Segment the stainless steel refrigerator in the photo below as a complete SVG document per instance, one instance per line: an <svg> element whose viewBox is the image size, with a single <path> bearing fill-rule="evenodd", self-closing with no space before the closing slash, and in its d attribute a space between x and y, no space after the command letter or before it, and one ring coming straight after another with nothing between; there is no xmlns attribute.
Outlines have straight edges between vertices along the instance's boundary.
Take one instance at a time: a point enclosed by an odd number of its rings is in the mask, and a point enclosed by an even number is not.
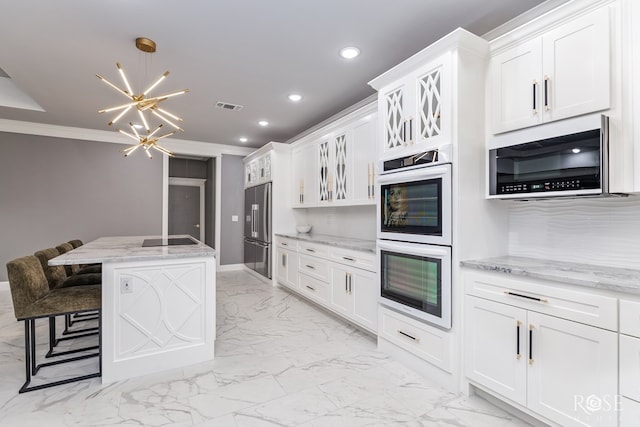
<svg viewBox="0 0 640 427"><path fill-rule="evenodd" d="M270 279L272 277L271 262L271 210L272 182L245 189L245 212L244 239L244 264L249 268Z"/></svg>

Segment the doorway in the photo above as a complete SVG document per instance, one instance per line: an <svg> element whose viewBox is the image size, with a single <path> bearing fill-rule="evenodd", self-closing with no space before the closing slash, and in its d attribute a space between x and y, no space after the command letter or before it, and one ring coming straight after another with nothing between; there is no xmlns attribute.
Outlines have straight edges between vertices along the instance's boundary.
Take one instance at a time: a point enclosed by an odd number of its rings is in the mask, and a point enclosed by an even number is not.
<svg viewBox="0 0 640 427"><path fill-rule="evenodd" d="M206 234L205 231L206 226L205 215L205 187L206 179L186 178L181 178L169 177L168 205L168 233L171 235L190 235L204 243Z"/></svg>

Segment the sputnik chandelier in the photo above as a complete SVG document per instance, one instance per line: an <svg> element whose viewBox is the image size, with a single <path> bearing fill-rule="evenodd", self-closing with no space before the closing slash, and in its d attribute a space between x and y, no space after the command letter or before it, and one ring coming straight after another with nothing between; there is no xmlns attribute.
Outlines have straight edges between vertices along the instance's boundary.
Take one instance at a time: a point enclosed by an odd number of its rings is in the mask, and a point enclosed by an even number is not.
<svg viewBox="0 0 640 427"><path fill-rule="evenodd" d="M155 88L169 75L169 70L164 73L142 93L136 94L132 89L121 65L116 63L120 75L124 83L126 90L120 88L97 73L98 78L129 99L130 102L117 106L100 110L97 113L119 112L115 118L107 124L112 126L125 116L129 111L136 110L145 130L147 135L138 132L136 128L141 126L129 122L133 134L118 128L119 132L137 141L137 144L122 150L126 158L141 146L149 158L153 158L149 150L154 149L173 158L173 153L157 144L158 140L165 138L183 129L173 121L183 122L183 119L159 107L159 104L172 97L186 93L188 89L157 96L149 96L150 92ZM176 129L161 136L153 136L163 127L163 123L159 125L152 131L146 116L150 114ZM143 52L152 53L156 51L156 43L148 38L136 38L136 47Z"/></svg>

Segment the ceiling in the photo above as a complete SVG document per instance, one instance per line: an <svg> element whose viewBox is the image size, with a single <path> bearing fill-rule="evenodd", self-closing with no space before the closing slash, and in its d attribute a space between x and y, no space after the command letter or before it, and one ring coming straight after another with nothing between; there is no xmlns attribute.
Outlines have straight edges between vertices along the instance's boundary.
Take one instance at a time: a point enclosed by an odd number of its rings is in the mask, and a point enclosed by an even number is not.
<svg viewBox="0 0 640 427"><path fill-rule="evenodd" d="M100 130L116 130L106 125L116 114L98 114L97 110L125 103L126 98L96 78L96 72L123 88L115 63L120 62L136 92L140 92L168 69L171 74L151 93L156 95L186 88L191 92L166 100L164 108L182 117L184 130L172 138L251 147L259 147L270 141L285 141L374 93L367 82L414 54L457 27L481 35L538 4L541 0L166 0L121 0L99 1L65 0L23 0L4 5L0 14L0 67L17 85L46 111L0 107L0 118ZM142 53L134 47L136 37L149 37L157 43L157 53ZM340 48L353 45L363 52L358 58L348 61L338 56ZM214 108L217 101L242 105L240 112ZM300 93L304 98L296 104L288 100L287 94ZM260 120L269 120L269 126L263 128L256 123ZM249 139L245 144L238 141L241 135Z"/></svg>

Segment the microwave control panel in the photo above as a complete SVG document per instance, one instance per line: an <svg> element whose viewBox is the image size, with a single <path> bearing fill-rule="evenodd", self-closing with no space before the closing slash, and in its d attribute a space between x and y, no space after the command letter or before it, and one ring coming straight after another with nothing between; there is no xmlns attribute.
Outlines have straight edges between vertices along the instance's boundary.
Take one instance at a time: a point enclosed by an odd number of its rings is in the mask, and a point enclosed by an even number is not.
<svg viewBox="0 0 640 427"><path fill-rule="evenodd" d="M589 189L599 188L599 180L570 179L565 180L545 181L536 182L520 183L498 184L497 194L505 194L528 193L554 191L563 191Z"/></svg>

